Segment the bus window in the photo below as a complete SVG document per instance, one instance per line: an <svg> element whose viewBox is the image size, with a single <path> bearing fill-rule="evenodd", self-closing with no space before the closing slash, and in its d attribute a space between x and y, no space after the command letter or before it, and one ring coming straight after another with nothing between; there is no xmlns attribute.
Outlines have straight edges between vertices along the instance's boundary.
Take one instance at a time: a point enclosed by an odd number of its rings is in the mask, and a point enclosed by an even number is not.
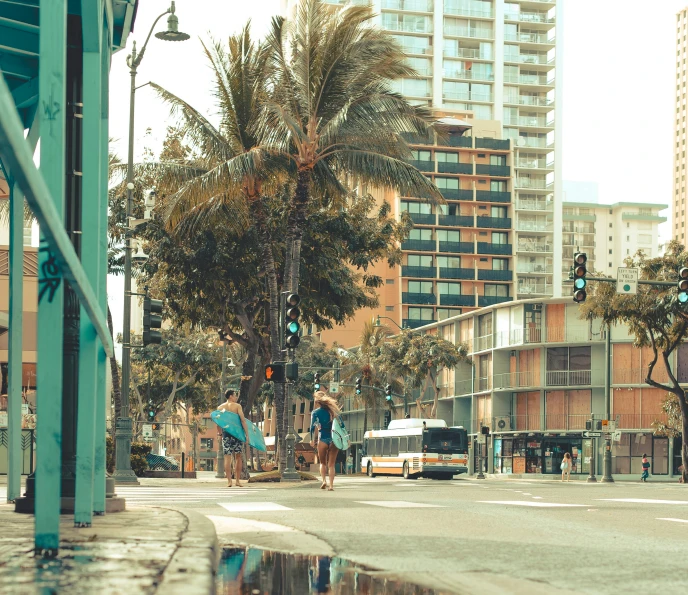
<svg viewBox="0 0 688 595"><path fill-rule="evenodd" d="M399 439L398 437L394 437L392 438L391 439L391 450L390 455L393 456L398 456L399 452Z"/></svg>
<svg viewBox="0 0 688 595"><path fill-rule="evenodd" d="M430 428L424 435L424 445L429 452L439 452L443 450L467 451L468 446L467 439L467 433L465 429Z"/></svg>
<svg viewBox="0 0 688 595"><path fill-rule="evenodd" d="M367 456L368 456L372 453L369 452L369 439L365 438L363 442L363 453Z"/></svg>
<svg viewBox="0 0 688 595"><path fill-rule="evenodd" d="M382 455L385 456L389 456L390 454L390 447L391 439L389 438L384 438L383 441L383 448Z"/></svg>
<svg viewBox="0 0 688 595"><path fill-rule="evenodd" d="M408 452L412 453L417 452L418 452L417 441L417 437L415 436L409 436L408 439Z"/></svg>
<svg viewBox="0 0 688 595"><path fill-rule="evenodd" d="M375 448L375 454L378 456L382 455L383 451L382 446L383 439L379 438L375 440L376 445Z"/></svg>
<svg viewBox="0 0 688 595"><path fill-rule="evenodd" d="M408 441L407 437L400 437L399 440L399 452L402 453L409 452L408 447Z"/></svg>

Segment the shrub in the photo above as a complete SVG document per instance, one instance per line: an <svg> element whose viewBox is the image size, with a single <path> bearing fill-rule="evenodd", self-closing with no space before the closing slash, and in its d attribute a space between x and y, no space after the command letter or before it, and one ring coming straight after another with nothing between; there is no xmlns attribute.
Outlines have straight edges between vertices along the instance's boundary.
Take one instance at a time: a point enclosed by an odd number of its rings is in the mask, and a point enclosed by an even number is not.
<svg viewBox="0 0 688 595"><path fill-rule="evenodd" d="M137 476L142 476L144 471L148 468L148 462L145 456L151 452L152 448L151 444L140 442L131 442L131 468Z"/></svg>

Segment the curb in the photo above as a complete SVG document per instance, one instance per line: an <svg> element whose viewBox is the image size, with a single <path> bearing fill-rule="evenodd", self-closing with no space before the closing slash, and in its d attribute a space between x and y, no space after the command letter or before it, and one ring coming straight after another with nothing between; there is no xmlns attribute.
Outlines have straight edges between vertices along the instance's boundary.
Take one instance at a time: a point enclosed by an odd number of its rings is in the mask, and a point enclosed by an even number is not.
<svg viewBox="0 0 688 595"><path fill-rule="evenodd" d="M179 544L164 572L156 591L168 595L202 595L215 594L215 580L220 554L217 536L214 524L208 518L201 514L187 509L164 507L179 513L186 517L187 525Z"/></svg>

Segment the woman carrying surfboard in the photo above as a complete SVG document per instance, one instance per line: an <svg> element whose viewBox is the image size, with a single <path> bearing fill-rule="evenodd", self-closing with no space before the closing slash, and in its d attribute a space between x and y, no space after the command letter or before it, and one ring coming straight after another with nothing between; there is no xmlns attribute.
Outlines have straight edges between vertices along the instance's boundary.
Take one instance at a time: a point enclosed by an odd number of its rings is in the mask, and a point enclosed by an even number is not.
<svg viewBox="0 0 688 595"><path fill-rule="evenodd" d="M340 409L335 399L321 391L316 391L314 395L315 408L312 413L311 426L311 446L314 447L316 442L322 480L321 489L332 491L335 475L335 464L337 456L339 450L333 441L332 429L334 420L340 417ZM329 473L329 488L327 482L328 471Z"/></svg>

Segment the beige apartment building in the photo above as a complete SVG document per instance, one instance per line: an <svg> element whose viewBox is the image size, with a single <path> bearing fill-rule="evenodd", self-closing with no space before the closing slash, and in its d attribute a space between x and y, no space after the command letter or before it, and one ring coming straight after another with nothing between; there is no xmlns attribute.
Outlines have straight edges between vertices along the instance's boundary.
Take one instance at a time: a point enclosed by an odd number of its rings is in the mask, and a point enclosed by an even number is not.
<svg viewBox="0 0 688 595"><path fill-rule="evenodd" d="M673 225L670 236L686 245L686 222L688 218L688 207L685 202L688 194L688 187L686 183L687 166L686 149L687 130L686 117L687 102L686 61L688 53L688 7L677 13L676 34L676 85L674 151L674 167L672 205Z"/></svg>

